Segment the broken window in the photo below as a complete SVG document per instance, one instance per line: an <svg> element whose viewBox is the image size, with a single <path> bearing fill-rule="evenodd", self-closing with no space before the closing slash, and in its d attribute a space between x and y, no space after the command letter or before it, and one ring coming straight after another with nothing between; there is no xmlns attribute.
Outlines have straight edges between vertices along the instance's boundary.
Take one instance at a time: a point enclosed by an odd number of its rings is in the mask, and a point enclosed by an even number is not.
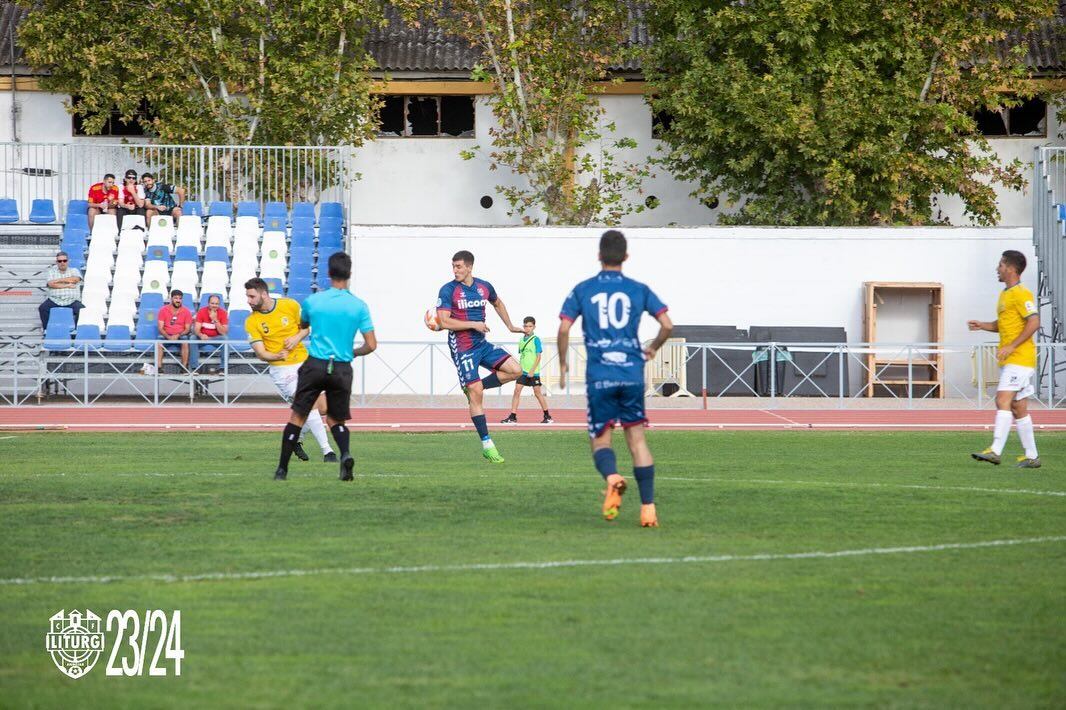
<svg viewBox="0 0 1066 710"><path fill-rule="evenodd" d="M379 116L378 135L383 137L406 136L424 137L433 136L458 137L474 137L474 96L385 96Z"/></svg>
<svg viewBox="0 0 1066 710"><path fill-rule="evenodd" d="M123 120L118 108L112 109L100 132L93 134L87 133L84 125L86 119L97 114L91 112L77 112L72 115L72 132L74 136L145 136L146 132L141 121L149 122L155 117L148 104L147 100L142 99L139 106L132 119L128 122ZM80 103L80 97L72 96L72 103L76 110Z"/></svg>
<svg viewBox="0 0 1066 710"><path fill-rule="evenodd" d="M1005 136L1026 137L1047 137L1046 120L1047 106L1044 100L1034 97L1023 101L1017 106L1010 108L982 109L973 116L982 135L989 137Z"/></svg>

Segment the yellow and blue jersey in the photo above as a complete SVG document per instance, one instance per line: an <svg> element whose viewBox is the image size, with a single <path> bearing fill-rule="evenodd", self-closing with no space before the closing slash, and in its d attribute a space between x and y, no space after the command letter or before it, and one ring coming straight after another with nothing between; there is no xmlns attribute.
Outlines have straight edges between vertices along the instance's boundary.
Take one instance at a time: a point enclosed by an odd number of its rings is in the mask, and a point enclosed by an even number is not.
<svg viewBox="0 0 1066 710"><path fill-rule="evenodd" d="M997 303L997 317L1000 340L1000 347L1008 345L1012 342L1023 332L1028 318L1038 315L1039 311L1036 301L1031 291L1019 283L1001 292ZM1037 354L1034 338L1030 337L1016 348L1014 352L999 365L1015 364L1026 367L1035 368L1037 364Z"/></svg>

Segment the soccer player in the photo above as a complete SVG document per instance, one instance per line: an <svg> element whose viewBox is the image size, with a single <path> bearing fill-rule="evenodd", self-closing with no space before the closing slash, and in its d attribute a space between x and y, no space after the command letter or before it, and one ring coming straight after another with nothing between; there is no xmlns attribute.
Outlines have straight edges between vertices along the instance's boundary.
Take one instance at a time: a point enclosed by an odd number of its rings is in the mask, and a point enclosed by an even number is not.
<svg viewBox="0 0 1066 710"><path fill-rule="evenodd" d="M587 417L594 465L607 484L602 511L605 519L611 521L617 517L627 485L625 479L618 473L615 453L611 446L612 426L621 423L634 466L633 471L641 498L640 522L642 527L659 527L654 500L654 462L643 431L647 421L644 406L644 362L652 359L669 336L673 327L665 305L649 287L622 274L622 264L628 258L626 237L619 231L609 230L602 235L599 246L600 273L578 284L567 297L561 310L558 340L561 388L566 386L569 333L574 322L581 316L586 351ZM638 335L639 321L646 311L659 322L659 332L650 344L642 350Z"/></svg>
<svg viewBox="0 0 1066 710"><path fill-rule="evenodd" d="M971 331L980 330L999 333L999 345L997 359L1000 366L1000 377L996 395L996 411L992 446L980 452L971 454L974 459L999 465L1013 419L1024 449L1024 456L1018 457L1016 466L1020 468L1039 468L1041 464L1036 446L1032 419L1027 410L1027 399L1035 393L1031 380L1037 364L1037 354L1034 337L1040 326L1039 311L1033 293L1020 284L1020 276L1026 267L1026 257L1018 251L1008 250L1003 253L997 267L998 280L1005 286L998 299L996 320L989 322L973 320L967 322Z"/></svg>
<svg viewBox="0 0 1066 710"><path fill-rule="evenodd" d="M463 250L456 253L452 258L453 279L440 288L437 304L437 311L442 329L449 330L448 343L461 385L468 399L470 416L482 443L483 456L493 463L504 463L503 459L490 437L483 407L484 391L514 380L521 374L521 369L507 351L488 342L484 334L490 330L486 322L486 307L491 303L510 332L519 333L524 332L512 324L505 306L490 283L472 275L474 257L471 252ZM492 371L483 380L478 370L482 367Z"/></svg>
<svg viewBox="0 0 1066 710"><path fill-rule="evenodd" d="M290 420L284 429L279 463L274 480L286 480L287 468L301 429L321 394L325 394L327 406L327 422L340 451L340 481L353 481L354 460L349 451L349 431L345 424L350 418L350 402L353 373L351 362L355 357L368 355L376 349L377 341L367 304L349 290L351 271L351 258L346 252L336 252L329 257L328 265L331 288L311 295L304 301L299 332L284 344L290 349L310 334L307 360L300 366ZM356 348L354 343L357 330L363 335L364 343Z"/></svg>
<svg viewBox="0 0 1066 710"><path fill-rule="evenodd" d="M300 366L308 357L307 349L301 342L289 348L286 342L299 333L301 310L299 303L291 298L271 298L268 285L262 278L252 278L245 283L247 301L251 311L245 322L245 327L251 347L258 358L270 365L269 370L272 381L284 400L291 405L296 390L297 376ZM338 462L337 456L330 446L321 415L326 413L325 397L320 397L316 403L316 410L310 413L304 428L310 430L322 452L324 462ZM295 442L293 451L299 459L306 461L310 458L302 447L302 437Z"/></svg>
<svg viewBox="0 0 1066 710"><path fill-rule="evenodd" d="M513 394L510 415L500 423L517 423L517 412L523 385L532 387L535 396L543 411L542 424L549 424L554 422L549 412L546 400L542 392L542 384L540 376L540 364L542 359L543 347L540 338L534 334L536 324L535 317L528 316L523 319L523 325L522 329L524 334L519 343L519 356L522 375L517 379Z"/></svg>

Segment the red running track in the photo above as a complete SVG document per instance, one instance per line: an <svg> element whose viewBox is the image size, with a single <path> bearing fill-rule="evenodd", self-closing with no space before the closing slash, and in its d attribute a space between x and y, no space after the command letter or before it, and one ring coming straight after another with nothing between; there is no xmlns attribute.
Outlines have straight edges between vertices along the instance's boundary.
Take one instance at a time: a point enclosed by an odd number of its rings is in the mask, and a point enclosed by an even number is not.
<svg viewBox="0 0 1066 710"><path fill-rule="evenodd" d="M250 431L281 428L287 420L289 410L280 404L276 406L91 406L40 406L0 407L0 431L72 430L79 431L112 431L193 430ZM687 430L959 430L992 429L993 413L988 410L721 410L664 409L648 411L652 428ZM438 408L353 408L351 427L358 430L406 431L453 431L472 427L467 410ZM539 425L539 413L532 410L521 412L519 425L501 425L496 423L508 413L504 410L486 411L490 426L526 429L585 429L584 410L556 410L554 425ZM1037 429L1066 431L1066 409L1032 411Z"/></svg>

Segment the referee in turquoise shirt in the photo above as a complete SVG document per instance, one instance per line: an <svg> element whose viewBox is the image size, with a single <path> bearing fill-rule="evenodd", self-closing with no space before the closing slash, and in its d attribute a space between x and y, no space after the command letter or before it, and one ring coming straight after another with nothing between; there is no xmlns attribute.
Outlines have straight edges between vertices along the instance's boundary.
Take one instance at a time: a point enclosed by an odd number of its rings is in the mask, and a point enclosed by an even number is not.
<svg viewBox="0 0 1066 710"><path fill-rule="evenodd" d="M365 302L350 292L351 258L347 253L338 252L329 257L328 264L331 288L311 295L302 304L301 331L285 342L285 351L290 350L309 334L307 346L309 357L300 367L292 405L292 415L284 430L279 463L274 480L286 480L287 467L302 428L320 393L325 393L327 408L326 420L340 451L340 481L353 481L354 460L349 451L349 431L345 424L350 418L350 403L353 374L351 362L355 357L368 355L376 349L377 342L369 310ZM353 347L357 330L365 341L357 348Z"/></svg>

